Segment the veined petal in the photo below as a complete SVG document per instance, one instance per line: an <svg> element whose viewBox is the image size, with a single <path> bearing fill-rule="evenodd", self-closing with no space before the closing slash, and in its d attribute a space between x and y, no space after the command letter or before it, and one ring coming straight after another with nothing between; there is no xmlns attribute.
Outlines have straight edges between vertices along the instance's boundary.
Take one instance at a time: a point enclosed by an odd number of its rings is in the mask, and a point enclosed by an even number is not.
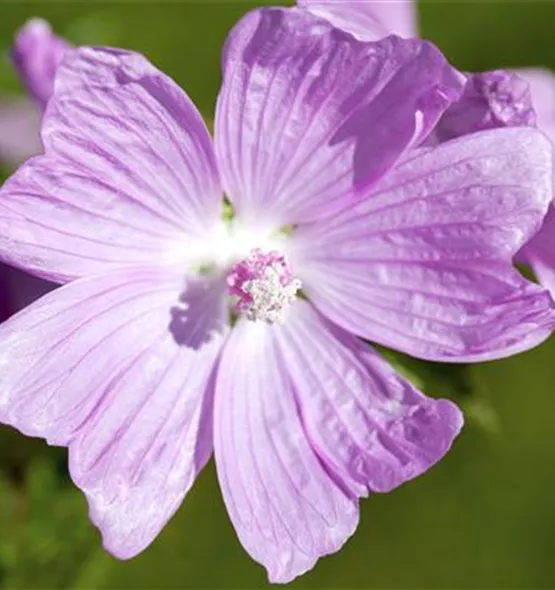
<svg viewBox="0 0 555 590"><path fill-rule="evenodd" d="M37 18L32 18L17 33L11 53L12 62L28 92L39 108L43 111L52 94L54 87L56 71L66 51L70 46L65 40L54 34L48 22Z"/></svg>
<svg viewBox="0 0 555 590"><path fill-rule="evenodd" d="M276 225L309 221L329 215L353 202L391 168L407 149L425 137L447 106L459 96L463 81L433 45L419 40L406 40L392 36L375 43L363 43L303 10L268 8L251 12L239 22L230 34L224 52L223 83L218 100L215 123L216 150L224 187L240 218Z"/></svg>
<svg viewBox="0 0 555 590"><path fill-rule="evenodd" d="M220 220L221 194L210 137L198 111L177 85L138 54L114 49L82 48L68 51L57 73L56 88L43 120L42 137L46 153L27 162L0 189L0 258L51 280L64 281L128 265L173 263L196 258L211 229Z"/></svg>
<svg viewBox="0 0 555 590"><path fill-rule="evenodd" d="M26 435L45 437L50 444L69 446L70 475L87 496L92 521L100 528L106 548L119 558L129 558L140 552L152 541L178 507L212 450L212 392L210 378L226 329L223 290L153 268L113 273L77 280L43 297L0 326L0 420L21 430Z"/></svg>
<svg viewBox="0 0 555 590"><path fill-rule="evenodd" d="M305 302L296 305L284 326L271 332L290 379L290 387L295 393L303 424L312 446L327 466L357 495L365 496L371 491L386 492L424 472L444 456L463 425L462 412L449 400L427 398L397 373L369 346L327 321Z"/></svg>
<svg viewBox="0 0 555 590"><path fill-rule="evenodd" d="M529 85L526 81L514 73L500 70L468 75L464 91L459 101L451 105L443 115L429 139L434 142L440 142L478 131L503 127L535 126L536 116Z"/></svg>
<svg viewBox="0 0 555 590"><path fill-rule="evenodd" d="M266 567L271 582L285 583L312 568L319 557L337 551L355 530L358 520L358 508L354 494L333 477L322 463L304 431L295 389L286 365L281 357L274 330L280 327L241 319L234 327L224 348L217 375L214 426L214 447L219 480L228 512L242 544L252 557Z"/></svg>
<svg viewBox="0 0 555 590"><path fill-rule="evenodd" d="M418 37L417 14L417 8L415 0L297 0L297 5L330 22L336 27L352 34L363 41L374 41L393 33L403 37Z"/></svg>
<svg viewBox="0 0 555 590"><path fill-rule="evenodd" d="M529 128L507 128L473 134L415 154L396 168L365 201L333 218L298 229L291 237L291 263L308 296L325 315L346 329L368 339L422 358L450 361L486 360L506 356L535 346L547 337L555 325L551 299L544 289L524 279L512 265L512 257L521 246L540 226L552 196L552 152L550 144L539 131Z"/></svg>

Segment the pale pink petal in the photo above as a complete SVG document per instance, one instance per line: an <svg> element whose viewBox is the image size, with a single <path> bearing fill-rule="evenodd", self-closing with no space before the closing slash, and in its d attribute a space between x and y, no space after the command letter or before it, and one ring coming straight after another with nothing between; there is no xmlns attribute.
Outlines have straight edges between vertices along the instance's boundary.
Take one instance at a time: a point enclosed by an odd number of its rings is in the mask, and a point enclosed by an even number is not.
<svg viewBox="0 0 555 590"><path fill-rule="evenodd" d="M122 271L74 281L42 298L0 326L0 420L29 435L44 437L51 444L68 446L71 476L88 497L91 519L100 528L106 548L119 558L129 558L140 552L152 541L178 507L212 450L211 406L212 400L211 374L226 330L225 302L222 289L199 280L190 280L155 269Z"/></svg>
<svg viewBox="0 0 555 590"><path fill-rule="evenodd" d="M555 211L552 206L549 211L540 230L523 248L518 254L517 259L522 262L530 265L541 284L548 288L555 299ZM555 143L555 74L545 69L538 68L516 69L516 73L529 83L534 107L536 112L538 127L548 136L551 141Z"/></svg>
<svg viewBox="0 0 555 590"><path fill-rule="evenodd" d="M549 290L555 300L555 210L552 204L540 230L519 252L517 258L519 262L530 265L540 283Z"/></svg>
<svg viewBox="0 0 555 590"><path fill-rule="evenodd" d="M241 542L252 557L266 567L271 582L286 583L311 568L320 556L337 551L355 530L358 520L358 510L355 495L340 482L336 482L313 448L304 430L293 383L276 344L275 331L279 327L241 319L233 329L223 351L217 375L214 426L214 445L219 481L229 514Z"/></svg>
<svg viewBox="0 0 555 590"><path fill-rule="evenodd" d="M418 37L417 10L416 0L297 0L297 5L330 22L335 26L348 32L365 41L372 41L377 40L392 33L405 37Z"/></svg>
<svg viewBox="0 0 555 590"><path fill-rule="evenodd" d="M545 290L523 278L512 265L511 258L541 224L552 196L552 149L542 133L530 128L507 128L478 133L448 142L437 148L417 152L394 170L365 201L338 216L312 226L300 227L292 236L292 263L294 272L302 279L305 293L324 313L341 326L365 338L422 358L456 361L484 360L502 357L533 347L548 337L555 324L551 299Z"/></svg>
<svg viewBox="0 0 555 590"><path fill-rule="evenodd" d="M39 125L40 115L37 107L28 100L19 98L0 96L0 165L12 167L17 165L32 156L42 152L42 146L39 136Z"/></svg>
<svg viewBox="0 0 555 590"><path fill-rule="evenodd" d="M427 398L398 374L369 346L328 322L306 303L300 302L292 311L285 324L272 331L271 336L286 369L303 424L313 448L343 483L359 496L365 496L371 491L386 492L427 470L445 455L462 426L463 418L457 407L448 400Z"/></svg>
<svg viewBox="0 0 555 590"><path fill-rule="evenodd" d="M189 99L175 83L138 54L119 50L83 48L69 51L58 71L56 89L43 120L42 136L46 153L25 163L0 189L0 252L3 260L51 280L63 281L128 265L175 263L198 257L200 244L220 218L221 194L211 141L201 116Z"/></svg>
<svg viewBox="0 0 555 590"><path fill-rule="evenodd" d="M536 122L538 126L543 132L547 134L551 141L555 142L555 74L547 69L536 68L515 69L515 73L526 81L529 85L532 96L533 106L536 113Z"/></svg>
<svg viewBox="0 0 555 590"><path fill-rule="evenodd" d="M240 218L272 226L309 221L329 215L353 202L391 168L407 149L424 138L451 102L457 99L462 88L462 78L452 69L434 46L420 40L406 40L392 36L375 43L362 43L302 10L270 8L251 12L238 23L230 34L224 51L223 82L218 100L215 122L215 143L224 187Z"/></svg>

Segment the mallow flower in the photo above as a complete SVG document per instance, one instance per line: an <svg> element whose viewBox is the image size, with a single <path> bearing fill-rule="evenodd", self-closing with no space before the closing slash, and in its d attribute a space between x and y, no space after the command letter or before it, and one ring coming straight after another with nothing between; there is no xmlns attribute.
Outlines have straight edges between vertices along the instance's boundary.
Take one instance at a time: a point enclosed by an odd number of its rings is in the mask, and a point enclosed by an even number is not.
<svg viewBox="0 0 555 590"><path fill-rule="evenodd" d="M464 91L460 99L448 109L434 131L427 139L427 143L436 143L465 135L479 130L503 127L537 126L555 143L555 74L541 68L522 68L511 71L498 70L475 74L468 74ZM409 37L418 37L416 2L412 0L388 2L357 0L296 0L299 7L318 15L363 40L376 40L393 33ZM519 262L530 265L540 282L555 296L555 209L551 205L541 228L521 250L516 257Z"/></svg>
<svg viewBox="0 0 555 590"><path fill-rule="evenodd" d="M452 402L427 398L390 367L365 339L426 359L460 362L498 358L535 346L550 334L554 321L551 298L544 289L524 279L511 265L512 256L541 223L552 194L552 150L542 133L530 127L488 130L416 150L462 91L461 77L431 43L392 36L364 43L303 10L265 8L248 13L232 30L223 52L223 80L216 107L214 143L188 95L139 54L117 49L87 47L65 51L41 126L45 153L24 163L0 190L0 257L5 261L63 285L0 325L0 419L26 434L68 447L70 475L87 496L91 519L100 529L105 547L118 558L131 558L148 546L175 512L213 452L223 497L239 539L252 557L267 568L271 582L286 582L311 568L320 556L337 551L358 526L358 498L392 489L425 471L446 453L462 425L462 415Z"/></svg>

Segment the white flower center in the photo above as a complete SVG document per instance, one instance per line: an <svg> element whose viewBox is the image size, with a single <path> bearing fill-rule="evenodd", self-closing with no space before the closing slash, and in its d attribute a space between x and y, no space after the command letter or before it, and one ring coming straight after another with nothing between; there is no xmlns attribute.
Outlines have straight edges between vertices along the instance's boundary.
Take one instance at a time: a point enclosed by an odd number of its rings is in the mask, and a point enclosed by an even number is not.
<svg viewBox="0 0 555 590"><path fill-rule="evenodd" d="M253 248L247 257L232 265L227 276L228 291L234 300L234 308L237 313L253 321L260 320L271 324L284 322L288 310L297 297L297 293L301 286L301 281L294 277L285 256L276 251L265 252L258 248Z"/></svg>

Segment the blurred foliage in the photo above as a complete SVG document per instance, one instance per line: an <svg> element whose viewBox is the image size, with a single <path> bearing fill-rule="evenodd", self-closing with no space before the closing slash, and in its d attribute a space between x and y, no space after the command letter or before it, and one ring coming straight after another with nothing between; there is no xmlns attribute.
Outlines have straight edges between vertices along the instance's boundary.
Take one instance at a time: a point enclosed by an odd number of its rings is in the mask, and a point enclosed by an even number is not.
<svg viewBox="0 0 555 590"><path fill-rule="evenodd" d="M313 571L291 585L302 588L555 588L555 508L551 499L555 483L555 362L555 343L553 339L536 350L506 360L474 366L431 364L386 351L388 359L430 395L451 397L464 408L468 423L450 455L427 474L387 495L375 495L363 502L360 529L340 553L322 560ZM256 588L266 586L265 573L243 552L227 518L212 465L206 469L178 513L149 550L130 562L118 562L102 550L98 533L88 522L86 502L68 479L65 452L5 428L0 430L0 585L5 588ZM252 6L279 2L215 1L174 2L1 2L0 51L7 51L14 33L29 16L41 16L51 21L56 30L76 44L108 44L140 50L185 88L206 117L211 118L219 84L220 50L230 26ZM553 30L555 2L460 2L420 2L421 35L437 43L458 68L473 71L511 66L544 65L555 69ZM7 61L0 63L0 94L21 92L18 82Z"/></svg>

